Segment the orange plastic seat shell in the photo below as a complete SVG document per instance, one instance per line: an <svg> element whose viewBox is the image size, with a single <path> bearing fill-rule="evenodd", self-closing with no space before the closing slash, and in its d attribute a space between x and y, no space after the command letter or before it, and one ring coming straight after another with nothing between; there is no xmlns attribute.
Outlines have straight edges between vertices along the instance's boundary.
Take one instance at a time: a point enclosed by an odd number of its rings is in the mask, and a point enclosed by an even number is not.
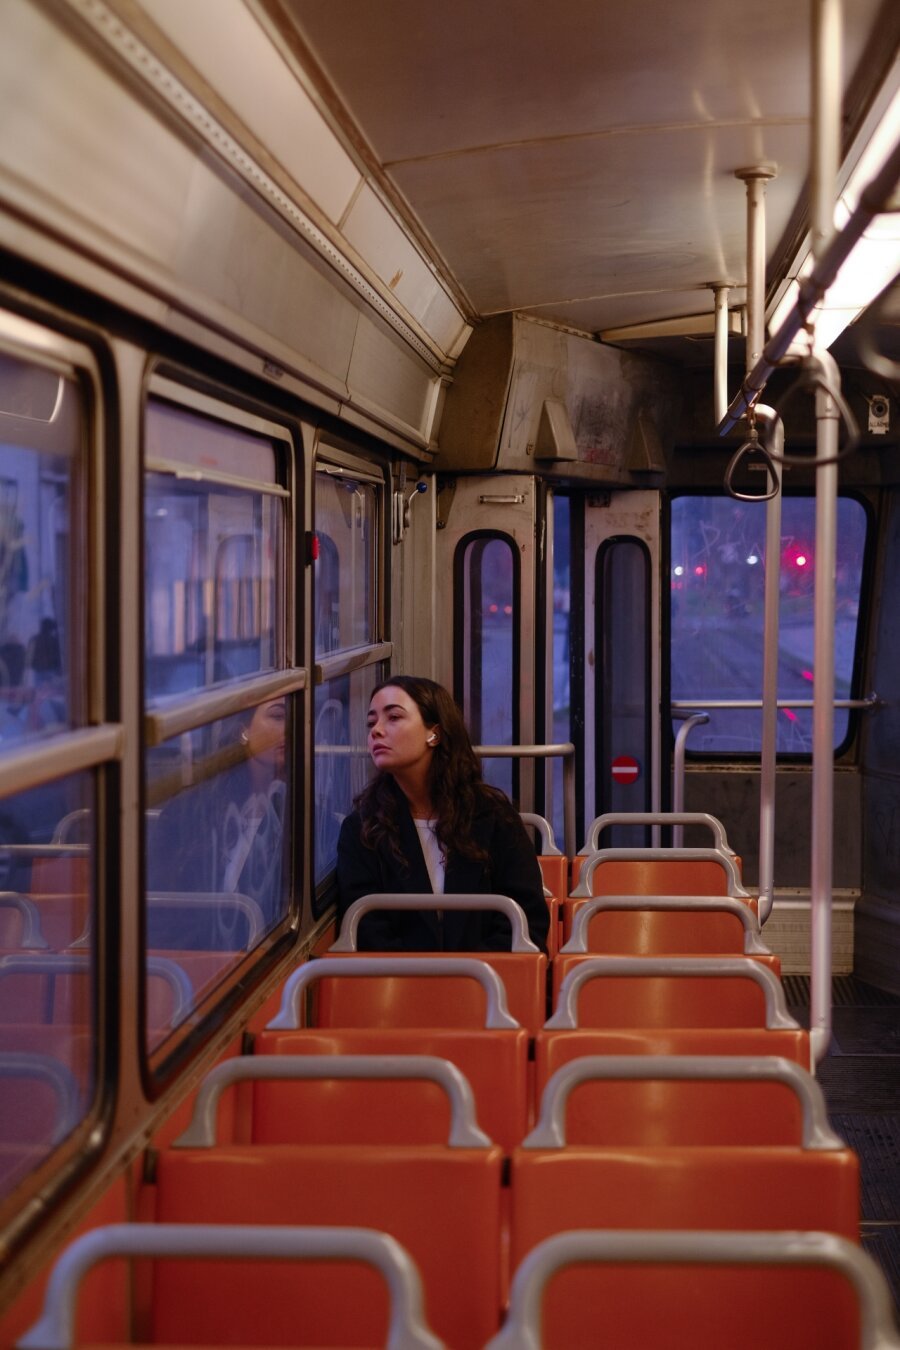
<svg viewBox="0 0 900 1350"><path fill-rule="evenodd" d="M320 1027L483 1027L485 1018L485 993L474 981L468 978L376 977L365 979L323 980L317 985L315 1024ZM505 985L510 1014L525 1028L534 1034L546 1019L547 956L541 954L498 952L438 953L442 957L474 958L485 961L496 971ZM422 953L390 953L398 959L421 959ZM362 953L345 959L366 960L369 955Z"/></svg>
<svg viewBox="0 0 900 1350"><path fill-rule="evenodd" d="M583 1027L635 1028L650 1027L720 1027L765 1026L765 1004L763 991L755 982L744 977L668 976L601 976L587 981L578 994L578 1022ZM563 979L576 963L593 959L590 955L573 954L559 957L553 964L553 1000L555 1006ZM753 957L758 961L779 973L777 958Z"/></svg>
<svg viewBox="0 0 900 1350"><path fill-rule="evenodd" d="M610 1265L576 1266L557 1272L544 1291L541 1350L566 1350L595 1344L609 1350L758 1350L859 1350L859 1305L850 1283L834 1272L814 1268L761 1266L757 1267Z"/></svg>
<svg viewBox="0 0 900 1350"><path fill-rule="evenodd" d="M592 881L593 895L639 894L656 895L724 895L728 894L726 871L713 860L671 859L612 859L601 863L594 870ZM576 886L586 854L572 860L572 886Z"/></svg>
<svg viewBox="0 0 900 1350"><path fill-rule="evenodd" d="M446 1094L434 1083L423 1081L288 1081L266 1080L254 1083L252 1140L257 1143L432 1143L447 1139L450 1113ZM530 1124L528 1062L529 1038L526 1030L490 1030L340 1029L308 1029L262 1032L255 1039L256 1054L422 1054L446 1058L460 1069L473 1088L478 1125L507 1152L522 1139Z"/></svg>
<svg viewBox="0 0 900 1350"><path fill-rule="evenodd" d="M409 1252L422 1274L428 1320L436 1334L458 1350L478 1350L498 1328L500 1311L500 1182L503 1157L500 1149L224 1146L213 1149L172 1149L160 1154L157 1177L157 1221L288 1223L367 1226L391 1233ZM348 1296L347 1268L314 1263L297 1267L272 1262L159 1261L155 1262L152 1339L162 1343L296 1345L300 1314L308 1343L340 1345L383 1343L386 1305L374 1273L363 1291Z"/></svg>
<svg viewBox="0 0 900 1350"><path fill-rule="evenodd" d="M589 1055L639 1054L658 1055L775 1055L786 1058L808 1070L810 1066L809 1033L803 1029L768 1029L763 1027L703 1028L590 1029L542 1030L535 1039L535 1087L537 1104L548 1080L557 1069L574 1059Z"/></svg>
<svg viewBox="0 0 900 1350"><path fill-rule="evenodd" d="M587 937L588 950L595 953L633 955L684 954L744 954L744 929L738 916L724 912L648 910L635 911L619 910L603 910L593 915L588 924ZM575 913L589 900L567 899L563 905L565 933L570 936Z"/></svg>
<svg viewBox="0 0 900 1350"><path fill-rule="evenodd" d="M857 1158L851 1150L809 1150L788 1146L743 1146L598 1148L570 1145L563 1149L515 1149L511 1162L511 1254L514 1268L541 1239L568 1229L592 1228L631 1229L817 1230L835 1233L858 1242L859 1179Z"/></svg>

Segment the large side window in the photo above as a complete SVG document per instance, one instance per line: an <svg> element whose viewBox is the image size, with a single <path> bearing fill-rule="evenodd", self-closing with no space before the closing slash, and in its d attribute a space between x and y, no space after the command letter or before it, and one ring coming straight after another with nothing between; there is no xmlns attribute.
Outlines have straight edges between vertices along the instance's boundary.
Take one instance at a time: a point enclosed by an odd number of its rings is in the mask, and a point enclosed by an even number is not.
<svg viewBox="0 0 900 1350"><path fill-rule="evenodd" d="M455 686L473 742L482 745L514 745L518 739L518 610L519 602L518 553L512 540L506 535L478 531L461 539L456 551L454 585L456 617ZM517 795L517 763L514 759L485 758L483 766L485 780L502 789L512 799Z"/></svg>
<svg viewBox="0 0 900 1350"><path fill-rule="evenodd" d="M146 757L145 1023L147 1051L166 1053L178 1032L193 1024L200 1006L289 915L293 857L291 822L295 819L292 723L304 673L290 666L286 636L291 446L287 430L160 382L147 405L144 514Z"/></svg>
<svg viewBox="0 0 900 1350"><path fill-rule="evenodd" d="M758 503L740 502L721 497L684 495L673 499L671 513L671 697L674 705L680 700L760 700L762 685L763 611L765 566L765 507ZM785 702L811 700L814 686L813 605L815 549L815 503L812 497L784 497L779 555L780 605L778 697ZM838 499L835 646L835 695L839 699L851 697L858 632L859 599L867 530L867 513L858 499L842 497ZM714 754L758 754L761 747L761 710L752 708L710 709L710 722L692 732L689 749ZM778 753L810 754L812 745L812 709L785 707L778 712ZM835 710L835 746L845 741L849 728L849 710Z"/></svg>
<svg viewBox="0 0 900 1350"><path fill-rule="evenodd" d="M100 1080L98 921L95 890L97 782L104 763L119 753L117 729L99 723L97 689L88 654L88 624L100 622L91 589L88 475L91 414L86 352L21 320L0 314L0 1212L15 1189L69 1141L71 1155L78 1128L92 1109Z"/></svg>
<svg viewBox="0 0 900 1350"><path fill-rule="evenodd" d="M315 521L319 550L314 576L316 686L313 711L315 759L314 871L317 885L323 884L334 870L340 826L369 775L365 722L371 689L381 677L389 647L380 642L379 594L380 584L378 564L383 514L384 481L375 467L332 447L322 447L315 477Z"/></svg>

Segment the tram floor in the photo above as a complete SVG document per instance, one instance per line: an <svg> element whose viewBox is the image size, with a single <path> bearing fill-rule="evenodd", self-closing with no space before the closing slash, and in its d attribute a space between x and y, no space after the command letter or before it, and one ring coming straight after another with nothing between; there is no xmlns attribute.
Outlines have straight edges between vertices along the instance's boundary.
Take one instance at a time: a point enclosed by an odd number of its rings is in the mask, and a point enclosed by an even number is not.
<svg viewBox="0 0 900 1350"><path fill-rule="evenodd" d="M849 975L833 979L832 1038L828 1056L817 1066L817 1077L825 1094L832 1126L859 1155L861 1167L861 1229L863 1246L881 1267L891 1287L900 1320L900 998ZM809 1023L810 977L790 975L783 980L790 1012L805 1026Z"/></svg>

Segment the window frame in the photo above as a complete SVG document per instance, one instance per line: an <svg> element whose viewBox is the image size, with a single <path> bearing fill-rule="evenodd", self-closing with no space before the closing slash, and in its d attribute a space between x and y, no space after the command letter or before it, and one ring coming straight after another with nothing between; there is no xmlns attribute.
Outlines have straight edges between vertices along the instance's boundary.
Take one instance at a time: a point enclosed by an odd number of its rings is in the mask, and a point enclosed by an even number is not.
<svg viewBox="0 0 900 1350"><path fill-rule="evenodd" d="M453 564L453 675L454 695L469 726L472 719L466 708L465 698L467 686L470 682L470 662L472 635L464 626L468 600L465 591L466 553L470 546L479 542L489 543L496 540L503 542L509 550L512 561L512 613L511 617L512 661L510 702L512 711L511 746L519 745L521 733L521 709L518 693L521 681L521 647L522 601L521 564L519 547L514 536L504 530L489 528L479 528L462 534L454 547ZM511 790L508 795L513 802L519 800L520 786L519 759L511 756ZM496 756L503 763L505 757Z"/></svg>
<svg viewBox="0 0 900 1350"><path fill-rule="evenodd" d="M389 616L388 598L390 545L386 527L391 473L391 462L367 458L340 445L331 434L324 432L317 437L312 467L312 512L314 533L317 527L316 508L318 474L367 482L376 488L375 537L373 554L376 571L371 590L374 606L373 625L374 641L321 656L313 649L310 697L313 728L315 724L315 695L318 688L334 680L371 667L379 680L387 677L394 650L393 643L385 639ZM312 887L312 906L314 918L319 919L326 912L334 892L335 869L331 866ZM316 752L314 731L310 749L311 784L310 788L313 816L315 811L316 789ZM316 613L315 572L310 606L312 615ZM311 876L316 877L317 858L311 856ZM310 639L314 646L315 636L312 632Z"/></svg>
<svg viewBox="0 0 900 1350"><path fill-rule="evenodd" d="M25 363L47 369L73 381L80 393L81 440L73 464L71 490L74 555L79 535L84 552L72 590L72 626L83 631L82 669L71 673L80 682L73 703L79 713L75 725L0 752L0 804L17 795L80 773L93 777L95 830L90 901L94 917L91 974L94 1047L92 1097L72 1131L46 1153L0 1202L0 1229L11 1246L28 1232L38 1216L24 1198L40 1193L43 1205L50 1204L91 1167L106 1145L112 1126L117 1074L115 1035L111 1033L108 1010L119 1005L119 966L109 958L113 917L106 883L115 849L106 822L118 816L120 766L126 752L124 723L108 717L108 645L104 625L95 618L108 612L109 576L105 564L105 408L100 360L88 342L55 329L43 315L34 319L11 309L5 296L0 307L0 352Z"/></svg>
<svg viewBox="0 0 900 1350"><path fill-rule="evenodd" d="M864 597L869 593L874 570L877 543L875 526L876 510L870 495L859 489L849 486L838 488L838 497L856 501L864 511L865 535L860 573L858 614L848 697L853 700L861 699L868 638L869 616ZM673 619L671 600L672 554L672 507L676 498L711 497L727 501L728 494L705 487L673 490L667 496L667 508L664 514L665 601L663 619L663 633L668 659L664 670L665 690L663 706L667 708L666 721L670 734L668 740L670 754L674 747L677 730L672 710L671 671ZM689 740L685 747L685 761L699 764L720 765L731 762L751 765L760 761L761 751L723 750L719 751L691 749ZM834 763L851 760L858 750L862 708L849 708L845 737L833 747ZM812 749L805 751L776 751L778 764L806 765L812 762ZM815 503L815 489L803 487L783 490L783 499L805 499ZM762 674L760 666L759 698L762 699Z"/></svg>
<svg viewBox="0 0 900 1350"><path fill-rule="evenodd" d="M146 653L142 642L140 661L142 743L141 752L141 881L139 905L139 1025L146 1030L147 1000L147 915L148 873L146 851L147 751L174 737L280 697L302 694L310 688L310 669L295 662L299 647L294 636L299 622L303 585L297 570L297 521L303 519L303 465L305 450L300 424L286 413L281 421L274 410L245 405L238 394L219 389L210 393L197 388L186 371L174 375L153 371L145 383L140 413L142 452L139 468L142 522L148 473L157 473L248 490L283 501L282 556L276 572L275 669L156 699L149 705L146 695ZM282 953L283 947L302 920L302 884L292 893L286 915L193 1008L193 1018L176 1028L162 1047L148 1052L145 1034L138 1045L142 1081L149 1100L159 1098L184 1065L198 1053L234 1009L248 988ZM270 439L275 443L275 473L271 482L217 470L201 471L174 458L146 455L146 430L149 405L155 401ZM287 758L293 764L291 813L297 819L305 782L300 750L305 710L302 698L292 719ZM298 832L289 846L293 877L301 878L305 869L298 869ZM145 538L140 543L142 580L145 574ZM146 609L146 590L142 585L141 606ZM140 632L145 634L143 611Z"/></svg>

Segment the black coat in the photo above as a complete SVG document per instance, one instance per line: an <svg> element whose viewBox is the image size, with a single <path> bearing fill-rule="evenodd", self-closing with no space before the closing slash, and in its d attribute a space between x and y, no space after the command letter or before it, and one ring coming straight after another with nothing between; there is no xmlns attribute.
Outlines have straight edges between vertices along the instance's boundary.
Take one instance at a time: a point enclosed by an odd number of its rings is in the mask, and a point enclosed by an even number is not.
<svg viewBox="0 0 900 1350"><path fill-rule="evenodd" d="M484 862L451 852L446 865L444 893L502 894L511 897L525 912L530 938L544 951L550 922L540 869L532 843L514 810L486 802L474 815L472 835L489 856ZM483 951L511 949L510 921L495 911L443 911L422 911L377 911L363 917L358 933L358 949L373 951ZM338 842L337 872L339 920L354 900L372 893L425 893L433 891L417 830L404 799L400 803L399 831L401 848L409 866L404 869L383 838L374 849L362 844L360 815L355 811L343 821Z"/></svg>

